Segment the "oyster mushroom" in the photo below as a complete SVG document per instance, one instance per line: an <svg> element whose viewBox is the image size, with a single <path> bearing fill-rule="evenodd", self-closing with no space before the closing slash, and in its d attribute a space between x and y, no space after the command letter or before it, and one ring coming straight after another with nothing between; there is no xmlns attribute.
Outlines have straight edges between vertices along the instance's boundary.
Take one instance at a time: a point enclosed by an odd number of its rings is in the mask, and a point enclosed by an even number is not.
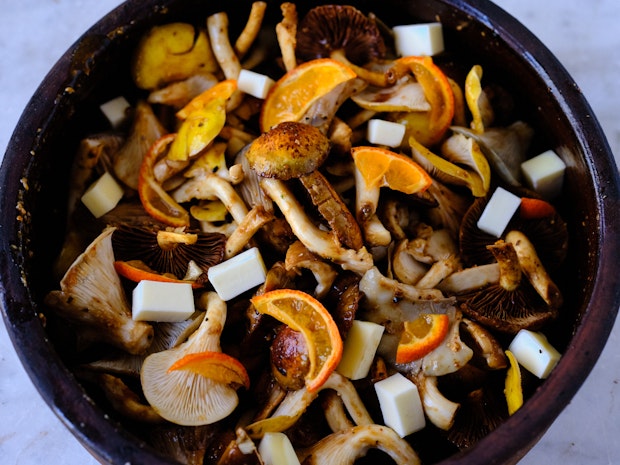
<svg viewBox="0 0 620 465"><path fill-rule="evenodd" d="M186 275L191 262L196 263L202 272L194 280L200 283L206 282L208 269L224 259L226 236L217 233L191 232L177 232L151 228L125 225L119 225L113 235L112 242L116 259L125 261L140 260L150 268L162 274L170 273L178 279L183 279Z"/></svg>
<svg viewBox="0 0 620 465"><path fill-rule="evenodd" d="M440 391L437 384L437 377L424 375L421 371L417 375L409 376L418 388L425 413L430 422L439 428L446 431L450 429L454 423L460 404L447 399Z"/></svg>
<svg viewBox="0 0 620 465"><path fill-rule="evenodd" d="M374 84L383 86L391 84L391 74L382 72L376 72L369 69L367 65L380 60L385 56L386 50L382 35L373 18L367 16L354 7L347 5L322 5L311 9L302 19L297 27L296 54L300 61L307 61L318 58L329 57L338 60L352 68L360 78Z"/></svg>
<svg viewBox="0 0 620 465"><path fill-rule="evenodd" d="M178 110L182 108L194 98L206 90L218 83L219 81L215 75L210 73L200 73L191 76L183 80L174 82L160 89L153 90L147 97L147 102L151 104L159 104L168 105Z"/></svg>
<svg viewBox="0 0 620 465"><path fill-rule="evenodd" d="M353 465L357 459L365 456L370 449L377 449L382 451L386 454L398 465L417 465L421 464L418 456L411 446L392 429L381 425L374 424L354 427L334 433L326 437L311 447L302 451L300 460L303 465L309 465L331 463L336 463L344 465Z"/></svg>
<svg viewBox="0 0 620 465"><path fill-rule="evenodd" d="M168 371L174 363L188 354L211 351L221 353L220 336L226 320L227 309L226 304L213 292L206 292L199 298L199 305L206 308L203 321L198 329L190 336L186 342L174 348L152 354L145 359L141 372L141 384L146 399L156 412L169 421L181 425L205 425L214 423L228 416L238 405L239 399L235 388L226 384L212 380L204 376L185 370Z"/></svg>
<svg viewBox="0 0 620 465"><path fill-rule="evenodd" d="M45 304L52 308L62 317L85 328L90 329L89 333L99 341L105 342L134 354L144 353L151 344L153 337L153 329L150 324L132 320L130 307L119 277L114 268L114 256L111 237L116 228L109 227L102 232L71 265L60 282L60 290L52 290L44 297Z"/></svg>
<svg viewBox="0 0 620 465"><path fill-rule="evenodd" d="M114 174L127 186L134 190L138 190L138 177L143 158L153 143L167 132L155 115L150 105L143 101L139 101L136 106L131 129L129 134L124 144L115 154L113 158L113 164Z"/></svg>
<svg viewBox="0 0 620 465"><path fill-rule="evenodd" d="M323 260L318 256L309 251L300 241L296 241L287 250L285 261L285 267L289 270L296 271L301 274L301 269L307 269L311 271L317 283L317 285L314 291L314 295L318 298L324 297L331 287L338 274L331 264Z"/></svg>
<svg viewBox="0 0 620 465"><path fill-rule="evenodd" d="M508 363L507 358L502 347L495 337L483 326L467 318L462 318L461 323L461 329L465 329L465 333L472 341L472 346L475 346L474 357L486 368L493 370L503 369L507 367Z"/></svg>
<svg viewBox="0 0 620 465"><path fill-rule="evenodd" d="M297 12L295 4L291 2L284 2L280 6L283 18L276 26L276 33L282 56L283 63L285 70L289 71L297 66L297 60L295 55L296 43L296 39L298 20Z"/></svg>

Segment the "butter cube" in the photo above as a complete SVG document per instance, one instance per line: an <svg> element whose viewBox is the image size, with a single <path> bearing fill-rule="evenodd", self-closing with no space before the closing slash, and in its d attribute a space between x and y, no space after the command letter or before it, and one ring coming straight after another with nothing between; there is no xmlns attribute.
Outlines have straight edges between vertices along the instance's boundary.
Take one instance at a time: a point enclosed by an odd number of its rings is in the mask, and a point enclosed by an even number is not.
<svg viewBox="0 0 620 465"><path fill-rule="evenodd" d="M268 432L264 434L259 445L258 451L264 465L298 465L301 464L289 439L284 433L278 432Z"/></svg>
<svg viewBox="0 0 620 465"><path fill-rule="evenodd" d="M106 172L89 187L81 197L81 201L97 219L107 213L115 207L124 195L123 189L110 173Z"/></svg>
<svg viewBox="0 0 620 465"><path fill-rule="evenodd" d="M553 150L548 150L526 161L521 164L521 171L528 186L547 199L552 199L560 195L563 185L564 174L566 167L565 163L561 159Z"/></svg>
<svg viewBox="0 0 620 465"><path fill-rule="evenodd" d="M432 56L440 53L444 51L444 40L441 22L434 22L430 23L394 26L393 29L395 44L395 48L398 55L403 56Z"/></svg>
<svg viewBox="0 0 620 465"><path fill-rule="evenodd" d="M127 118L128 110L131 105L122 95L100 105L100 109L104 115L108 120L113 128L117 128L123 124Z"/></svg>
<svg viewBox="0 0 620 465"><path fill-rule="evenodd" d="M343 350L343 354L337 370L342 375L352 380L356 380L364 378L367 376L373 361L384 331L384 326L371 322L358 320L354 320L345 340Z"/></svg>
<svg viewBox="0 0 620 465"><path fill-rule="evenodd" d="M265 99L268 93L275 81L267 76L250 70L242 69L239 74L237 81L237 86L240 91L261 99Z"/></svg>
<svg viewBox="0 0 620 465"><path fill-rule="evenodd" d="M401 145L405 132L406 127L402 124L378 119L372 119L368 121L367 132L367 138L370 143L392 147L397 147Z"/></svg>
<svg viewBox="0 0 620 465"><path fill-rule="evenodd" d="M375 389L379 402L385 425L390 427L398 434L402 437L409 435L424 428L426 423L425 416L420 396L416 385L401 374L396 372L394 375L375 383Z"/></svg>
<svg viewBox="0 0 620 465"><path fill-rule="evenodd" d="M547 378L550 373L557 364L561 355L549 342L544 334L524 329L521 329L515 336L509 347L519 364L536 376L541 379Z"/></svg>
<svg viewBox="0 0 620 465"><path fill-rule="evenodd" d="M477 227L481 230L487 233L495 236L499 238L503 233L514 214L520 206L521 198L500 187L498 187L492 195L477 223Z"/></svg>
<svg viewBox="0 0 620 465"><path fill-rule="evenodd" d="M254 247L239 254L230 259L209 268L208 273L208 279L221 299L225 301L229 300L256 286L262 284L265 280L267 271L261 255L258 249Z"/></svg>
<svg viewBox="0 0 620 465"><path fill-rule="evenodd" d="M190 283L163 282L143 280L134 288L132 298L132 318L137 321L177 322L186 320L194 313L195 309L192 288Z"/></svg>

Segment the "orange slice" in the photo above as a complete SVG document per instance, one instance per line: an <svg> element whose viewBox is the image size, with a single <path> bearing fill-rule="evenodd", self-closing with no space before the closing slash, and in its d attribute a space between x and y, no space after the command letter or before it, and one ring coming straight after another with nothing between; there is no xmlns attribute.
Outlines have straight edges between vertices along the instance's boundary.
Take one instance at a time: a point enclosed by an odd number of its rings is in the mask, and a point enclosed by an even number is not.
<svg viewBox="0 0 620 465"><path fill-rule="evenodd" d="M322 58L303 63L289 71L272 86L263 104L260 117L261 130L265 132L277 124L284 121L299 121L312 104L341 84L355 78L356 74L351 68L333 59L327 58Z"/></svg>
<svg viewBox="0 0 620 465"><path fill-rule="evenodd" d="M230 98L237 88L237 81L232 79L221 81L216 84L195 97L175 114L180 119L185 119L192 113L206 107L208 103L216 99L228 100Z"/></svg>
<svg viewBox="0 0 620 465"><path fill-rule="evenodd" d="M306 343L310 368L305 377L305 383L308 391L313 392L321 387L338 365L342 356L343 344L336 324L332 317L322 304L311 296L301 291L286 289L279 289L251 298L252 303L259 313L269 315L302 334Z"/></svg>
<svg viewBox="0 0 620 465"><path fill-rule="evenodd" d="M394 66L397 73L403 73L407 70L411 72L422 87L426 98L431 107L429 112L411 112L402 114L394 119L406 124L410 134L424 145L431 146L439 142L449 127L455 114L455 99L452 86L448 78L438 66L434 64L431 57L425 56L409 56L397 59Z"/></svg>
<svg viewBox="0 0 620 465"><path fill-rule="evenodd" d="M423 314L414 320L405 322L403 332L400 339L396 354L396 363L407 363L419 359L423 357L439 346L448 333L450 323L449 316L445 314Z"/></svg>
<svg viewBox="0 0 620 465"><path fill-rule="evenodd" d="M380 187L387 187L408 194L424 191L432 184L432 177L418 164L408 157L379 147L367 146L359 146L351 149L355 165L369 188Z"/></svg>
<svg viewBox="0 0 620 465"><path fill-rule="evenodd" d="M505 381L505 387L504 392L507 403L508 413L511 415L519 409L523 404L523 395L521 381L521 374L519 365L515 357L510 350L506 350L505 353L510 362L510 366L508 369Z"/></svg>
<svg viewBox="0 0 620 465"><path fill-rule="evenodd" d="M189 226L190 218L189 213L171 197L155 179L154 170L154 166L160 157L174 140L176 135L174 134L168 134L157 140L151 147L143 159L140 168L138 180L138 193L142 204L147 213L157 220L174 227L184 227Z"/></svg>
<svg viewBox="0 0 620 465"><path fill-rule="evenodd" d="M229 385L244 386L247 390L250 385L250 378L243 364L238 359L221 352L207 351L198 353L191 353L176 361L168 370L168 372L179 370L187 370L210 379L217 382Z"/></svg>
<svg viewBox="0 0 620 465"><path fill-rule="evenodd" d="M524 219L540 219L552 216L556 213L555 208L547 201L540 199L524 197L521 200L519 212L520 217Z"/></svg>
<svg viewBox="0 0 620 465"><path fill-rule="evenodd" d="M204 287L201 283L194 281L181 280L175 277L171 274L162 274L155 271L150 268L143 262L139 260L121 261L119 260L114 262L114 268L119 275L129 280L137 283L144 280L163 282L186 283L190 283L194 289Z"/></svg>

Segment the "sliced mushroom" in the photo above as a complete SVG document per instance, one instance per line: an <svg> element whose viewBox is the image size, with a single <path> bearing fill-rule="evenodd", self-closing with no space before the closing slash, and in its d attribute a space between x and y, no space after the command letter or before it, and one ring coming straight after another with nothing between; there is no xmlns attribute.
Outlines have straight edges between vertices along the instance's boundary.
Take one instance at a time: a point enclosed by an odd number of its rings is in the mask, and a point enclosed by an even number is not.
<svg viewBox="0 0 620 465"><path fill-rule="evenodd" d="M92 335L98 339L134 354L144 353L153 340L153 327L145 322L134 321L131 317L131 310L119 277L114 268L114 256L111 237L116 228L111 227L105 229L72 264L60 282L60 289L49 292L45 298L45 303L59 313L60 316L81 326L93 329Z"/></svg>
<svg viewBox="0 0 620 465"><path fill-rule="evenodd" d="M147 98L147 102L151 104L162 104L171 106L176 109L181 109L194 98L217 83L219 81L215 75L210 73L200 73L191 76L186 79L172 83L160 89L150 92Z"/></svg>
<svg viewBox="0 0 620 465"><path fill-rule="evenodd" d="M243 429L238 428L235 433L235 438L228 444L218 460L216 465L262 465L256 445Z"/></svg>
<svg viewBox="0 0 620 465"><path fill-rule="evenodd" d="M296 7L294 3L290 2L285 2L280 5L283 18L276 26L276 33L282 56L283 64L286 71L290 71L297 66L297 62L295 54L298 19Z"/></svg>
<svg viewBox="0 0 620 465"><path fill-rule="evenodd" d="M274 215L272 211L266 211L262 206L258 205L251 209L241 222L237 226L231 234L226 242L225 253L225 258L230 258L234 256L250 243L253 236L264 226L274 219Z"/></svg>
<svg viewBox="0 0 620 465"><path fill-rule="evenodd" d="M164 418L179 425L205 425L214 423L228 416L236 407L239 401L237 393L234 387L210 379L202 375L185 370L168 371L176 361L188 354L210 351L221 352L220 337L225 324L227 311L226 304L213 292L206 292L200 297L199 306L206 308L204 318L199 328L190 336L186 342L177 347L150 355L144 361L141 372L141 382L144 395L151 406Z"/></svg>
<svg viewBox="0 0 620 465"><path fill-rule="evenodd" d="M437 377L433 376L426 376L420 372L416 376L410 377L415 383L418 388L421 398L425 414L431 423L443 430L449 430L455 422L456 415L461 405L448 399L440 391L437 384Z"/></svg>
<svg viewBox="0 0 620 465"><path fill-rule="evenodd" d="M501 345L495 337L483 326L467 318L461 319L461 329L463 327L475 345L474 358L483 362L485 368L495 370L507 368L508 363L507 358Z"/></svg>
<svg viewBox="0 0 620 465"><path fill-rule="evenodd" d="M162 136L166 134L166 131L155 115L150 105L143 101L139 101L136 105L131 129L126 141L123 145L115 154L113 158L113 166L115 175L119 179L126 185L132 189L137 190L138 186L138 176L143 158L153 143Z"/></svg>
<svg viewBox="0 0 620 465"><path fill-rule="evenodd" d="M270 347L270 359L273 375L277 382L284 388L288 390L297 390L302 388L305 384L305 378L310 368L310 363L307 356L308 350L303 335L298 331L296 331L285 325L278 329Z"/></svg>
<svg viewBox="0 0 620 465"><path fill-rule="evenodd" d="M486 287L487 285L498 283L500 278L500 268L498 263L493 263L485 265L476 266L458 271L453 273L436 286L436 287L448 295L464 293Z"/></svg>
<svg viewBox="0 0 620 465"><path fill-rule="evenodd" d="M300 241L296 241L291 245L287 251L285 261L285 267L289 270L295 271L301 274L301 269L307 269L311 271L317 283L314 293L315 296L320 299L329 291L334 281L339 274L330 263L326 262L319 257L308 250Z"/></svg>
<svg viewBox="0 0 620 465"><path fill-rule="evenodd" d="M389 456L398 465L417 465L421 464L418 456L411 446L392 429L381 425L374 424L372 425L356 426L349 429L333 433L301 453L301 459L304 465L316 465L328 463L336 463L344 465L353 465L357 459L365 456L370 449L379 449Z"/></svg>
<svg viewBox="0 0 620 465"><path fill-rule="evenodd" d="M403 283L415 286L415 284L428 272L428 266L424 263L421 262L414 257L409 247L409 240L405 239L395 244L394 250L390 253L391 263L390 269L393 274L394 278Z"/></svg>

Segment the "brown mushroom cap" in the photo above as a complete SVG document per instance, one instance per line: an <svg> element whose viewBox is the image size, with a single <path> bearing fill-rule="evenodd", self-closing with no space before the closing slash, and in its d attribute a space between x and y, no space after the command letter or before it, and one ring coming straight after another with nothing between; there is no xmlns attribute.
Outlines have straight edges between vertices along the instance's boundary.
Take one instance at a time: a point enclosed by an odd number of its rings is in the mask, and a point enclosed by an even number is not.
<svg viewBox="0 0 620 465"><path fill-rule="evenodd" d="M328 139L315 127L300 122L282 122L253 141L245 154L251 168L261 176L286 180L299 177L312 172L322 165L329 152L330 144Z"/></svg>
<svg viewBox="0 0 620 465"><path fill-rule="evenodd" d="M296 53L299 60L305 61L323 57L329 57L335 50L343 50L348 60L359 65L363 65L374 59L382 59L386 52L385 45L379 29L374 20L368 17L354 7L347 5L323 5L311 9L300 22L298 27Z"/></svg>
<svg viewBox="0 0 620 465"><path fill-rule="evenodd" d="M286 389L293 390L301 389L305 384L305 378L310 368L306 345L303 335L299 332L284 326L279 329L271 345L270 356L272 370L274 377L280 385Z"/></svg>

